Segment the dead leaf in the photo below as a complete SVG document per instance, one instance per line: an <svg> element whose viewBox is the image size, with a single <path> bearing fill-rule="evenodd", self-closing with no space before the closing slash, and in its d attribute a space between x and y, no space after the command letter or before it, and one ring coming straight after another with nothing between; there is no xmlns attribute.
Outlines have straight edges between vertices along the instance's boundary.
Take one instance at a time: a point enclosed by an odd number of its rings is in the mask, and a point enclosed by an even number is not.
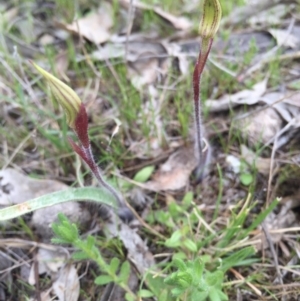
<svg viewBox="0 0 300 301"><path fill-rule="evenodd" d="M142 90L142 87L146 84L150 84L155 82L159 75L159 66L158 68L159 63L158 59L154 58L144 60L146 59L140 58L142 59L137 60L131 68L128 68L128 76L131 80L132 85L138 90ZM146 53L145 56L149 56Z"/></svg>
<svg viewBox="0 0 300 301"><path fill-rule="evenodd" d="M134 1L133 2L133 6L138 9L143 10L149 10L153 11L158 15L170 23L175 28L181 30L186 30L191 29L192 25L192 22L186 18L185 17L181 17L175 16L165 11L159 7L146 4L137 0L136 0ZM128 9L130 5L131 0L120 0L121 5L122 5Z"/></svg>
<svg viewBox="0 0 300 301"><path fill-rule="evenodd" d="M54 274L58 273L59 269L64 265L68 257L68 253L66 249L60 248L55 250L45 249L40 247L38 250L37 256L36 258L38 262L38 271L39 275L41 275L45 273L50 274ZM35 277L34 264L32 264L31 267L28 282L31 285L35 285Z"/></svg>
<svg viewBox="0 0 300 301"><path fill-rule="evenodd" d="M128 225L124 223L114 216L114 213L112 213L112 217L110 221L105 224L105 229L106 229L105 233L108 238L117 237L121 240L124 246L128 251L127 255L129 260L134 264L141 275L143 275L149 268L154 266L155 262L154 258L151 252L149 251L147 246L135 230L131 229Z"/></svg>
<svg viewBox="0 0 300 301"><path fill-rule="evenodd" d="M253 27L258 26L258 25L267 27L269 26L276 25L280 24L282 19L288 12L292 7L292 5L288 6L285 4L279 4L262 11L260 11L256 14L251 16L248 20L248 23Z"/></svg>
<svg viewBox="0 0 300 301"><path fill-rule="evenodd" d="M193 146L188 148L183 148L172 154L169 158L164 164L160 166L159 170L153 175L153 180L149 181L144 184L146 188L152 190L156 191L173 190L178 190L184 188L188 183L190 175L197 166L197 160L195 156Z"/></svg>
<svg viewBox="0 0 300 301"><path fill-rule="evenodd" d="M78 276L77 271L73 264L67 264L60 270L58 279L52 284L52 287L54 292L60 301L74 301L78 300L79 296L80 289L80 285Z"/></svg>
<svg viewBox="0 0 300 301"><path fill-rule="evenodd" d="M261 110L257 110L255 114L247 114L244 118L234 120L233 125L235 129L240 132L243 137L247 138L250 144L253 145L265 144L275 137L277 133L281 130L282 124L282 119L277 113L275 109L271 107Z"/></svg>
<svg viewBox="0 0 300 301"><path fill-rule="evenodd" d="M236 25L242 22L245 22L245 20L249 20L252 16L255 16L262 12L271 8L279 4L282 0L265 0L261 1L258 1L258 3L248 1L248 5L243 6L241 7L237 7L225 18L224 18L222 23Z"/></svg>
<svg viewBox="0 0 300 301"><path fill-rule="evenodd" d="M283 46L293 48L291 49L297 48L300 42L299 38L294 35L292 35L288 30L272 29L268 29L269 33L276 39L278 45L282 45Z"/></svg>
<svg viewBox="0 0 300 301"><path fill-rule="evenodd" d="M268 175L270 171L270 169L271 159L267 158L262 158L257 156L252 150L248 149L245 145L241 145L241 154L244 159L250 166L254 166L259 172L265 175Z"/></svg>
<svg viewBox="0 0 300 301"><path fill-rule="evenodd" d="M104 61L110 59L121 58L125 57L125 52L126 54L125 48L125 44L117 43L112 43L114 44L108 43L107 43L103 46L98 48L98 50L94 51L91 56L92 56L93 59L100 61ZM130 60L129 56L127 56L127 60Z"/></svg>
<svg viewBox="0 0 300 301"><path fill-rule="evenodd" d="M100 6L97 12L92 13L80 19L76 20L71 24L60 24L66 29L83 37L96 44L97 45L108 41L111 35L110 31L113 26L113 13L112 8L110 3L102 1Z"/></svg>
<svg viewBox="0 0 300 301"><path fill-rule="evenodd" d="M46 33L40 37L39 40L40 45L42 45L44 47L48 45L53 45L55 41L55 37L52 35Z"/></svg>
<svg viewBox="0 0 300 301"><path fill-rule="evenodd" d="M141 90L144 85L152 84L161 79L164 78L168 71L171 60L167 55L167 52L164 46L160 43L156 43L136 41L127 43L127 52L126 59L129 63L128 65L127 76L138 90ZM125 47L125 43L112 44L108 43L92 53L92 57L97 60L104 61L108 59L119 58L124 58L126 53Z"/></svg>
<svg viewBox="0 0 300 301"><path fill-rule="evenodd" d="M238 105L243 104L251 105L257 103L260 99L262 95L266 92L267 84L267 79L262 80L264 81L259 82L253 86L253 89L249 90L243 90L231 95L225 95L219 99L217 100L208 99L206 102L206 105L210 111L215 112L221 111L223 110L227 110Z"/></svg>
<svg viewBox="0 0 300 301"><path fill-rule="evenodd" d="M276 244L281 242L284 237L284 233L280 232L276 233L276 230L280 229L289 228L293 226L297 226L297 221L295 213L291 209L290 204L286 203L281 208L280 212L276 215L273 211L268 215L264 221L264 225L269 233L272 240L272 243ZM260 233L254 236L252 240L260 240L261 242L256 244L257 250L266 249L269 245L264 233L261 229Z"/></svg>
<svg viewBox="0 0 300 301"><path fill-rule="evenodd" d="M166 50L161 44L157 43L131 43L129 47L129 53L128 57L130 57L131 61L128 66L128 71L127 75L131 80L132 84L140 91L144 85L154 84L155 83L162 80L167 73L169 68L170 60L166 57L161 58L163 54L166 54ZM135 60L132 59L135 57Z"/></svg>

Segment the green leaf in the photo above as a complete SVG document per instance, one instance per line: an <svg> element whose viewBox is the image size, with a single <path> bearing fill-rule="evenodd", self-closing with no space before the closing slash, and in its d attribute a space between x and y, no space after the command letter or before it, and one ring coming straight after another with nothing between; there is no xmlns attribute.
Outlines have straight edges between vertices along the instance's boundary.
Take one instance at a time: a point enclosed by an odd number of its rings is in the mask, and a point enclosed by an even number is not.
<svg viewBox="0 0 300 301"><path fill-rule="evenodd" d="M137 182L142 183L146 182L151 176L155 168L155 166L149 166L145 167L138 172L136 174L133 179L133 180Z"/></svg>
<svg viewBox="0 0 300 301"><path fill-rule="evenodd" d="M223 281L224 275L222 271L220 270L216 270L218 271L211 272L213 273L207 272L205 276L206 283L210 286L217 288L217 287L221 287L221 285Z"/></svg>
<svg viewBox="0 0 300 301"><path fill-rule="evenodd" d="M183 245L190 251L196 253L198 251L197 246L193 241L189 239L185 239L183 242Z"/></svg>
<svg viewBox="0 0 300 301"><path fill-rule="evenodd" d="M173 257L173 260L178 258L179 259L184 260L182 259L187 259L187 255L183 252L179 251L179 252L174 253L172 259Z"/></svg>
<svg viewBox="0 0 300 301"><path fill-rule="evenodd" d="M268 207L259 214L257 216L252 223L248 229L247 229L246 233L245 237L246 236L252 231L258 227L265 219L273 209L277 206L280 201L280 199L275 199Z"/></svg>
<svg viewBox="0 0 300 301"><path fill-rule="evenodd" d="M121 266L119 277L120 281L127 283L128 279L130 275L130 263L127 261L125 261Z"/></svg>
<svg viewBox="0 0 300 301"><path fill-rule="evenodd" d="M180 240L181 240L182 235L180 230L176 230L171 236L170 238L165 241L165 246L170 247L177 247L181 244Z"/></svg>
<svg viewBox="0 0 300 301"><path fill-rule="evenodd" d="M64 244L67 242L63 239L59 238L52 238L51 241L53 244Z"/></svg>
<svg viewBox="0 0 300 301"><path fill-rule="evenodd" d="M145 277L145 282L147 286L153 293L156 297L158 301L172 301L174 300L169 297L169 289L166 285L165 279L164 279L160 276L158 276L154 277L151 273L147 273Z"/></svg>
<svg viewBox="0 0 300 301"><path fill-rule="evenodd" d="M88 200L97 202L116 208L116 201L114 197L106 189L102 188L88 187L82 188L72 188L56 192L39 197L25 202L20 204L0 209L0 221L12 219L35 210L51 206L65 202L72 201L86 201Z"/></svg>
<svg viewBox="0 0 300 301"><path fill-rule="evenodd" d="M59 212L58 217L59 222L55 223L52 224L52 228L58 239L59 239L64 243L73 243L78 239L79 235L79 233L76 225L75 224L70 222L67 217L60 213Z"/></svg>
<svg viewBox="0 0 300 301"><path fill-rule="evenodd" d="M139 292L139 296L142 298L149 298L154 296L154 294L150 291L145 289L141 289Z"/></svg>
<svg viewBox="0 0 300 301"><path fill-rule="evenodd" d="M220 297L220 300L227 301L228 300L228 296L220 290L218 290L218 293Z"/></svg>
<svg viewBox="0 0 300 301"><path fill-rule="evenodd" d="M174 296L179 296L186 291L184 290L186 289L178 288L180 287L176 287L171 290L171 291Z"/></svg>
<svg viewBox="0 0 300 301"><path fill-rule="evenodd" d="M184 197L182 201L182 203L184 206L186 208L191 205L191 204L193 200L193 192L191 191L189 192L187 192Z"/></svg>
<svg viewBox="0 0 300 301"><path fill-rule="evenodd" d="M178 283L182 288L186 288L190 287L193 281L193 276L187 271L183 271L185 272L178 272L177 275Z"/></svg>
<svg viewBox="0 0 300 301"><path fill-rule="evenodd" d="M241 261L242 262L249 257L253 256L255 254L255 250L254 247L250 246L245 248L244 248L235 252L229 256L225 258L223 258L221 267L224 272L228 270L230 268L234 266L240 265Z"/></svg>
<svg viewBox="0 0 300 301"><path fill-rule="evenodd" d="M186 263L185 265L184 261L179 258L174 258L173 260L173 264L181 271L185 271L187 268Z"/></svg>
<svg viewBox="0 0 300 301"><path fill-rule="evenodd" d="M111 276L107 275L100 275L102 276L98 276L95 280L95 284L100 285L105 285L113 281L113 278Z"/></svg>
<svg viewBox="0 0 300 301"><path fill-rule="evenodd" d="M219 295L217 290L214 289L210 290L209 295L209 297L210 301L221 301L221 299Z"/></svg>
<svg viewBox="0 0 300 301"><path fill-rule="evenodd" d="M168 276L164 279L164 283L166 283L168 285L173 286L177 286L178 284L178 278L176 273L174 273Z"/></svg>
<svg viewBox="0 0 300 301"><path fill-rule="evenodd" d="M110 268L110 272L113 274L117 274L116 273L119 267L120 261L119 259L115 257L116 258L114 258L111 260L109 268Z"/></svg>
<svg viewBox="0 0 300 301"><path fill-rule="evenodd" d="M133 296L128 293L126 293L125 296L126 301L136 301L134 296Z"/></svg>
<svg viewBox="0 0 300 301"><path fill-rule="evenodd" d="M93 236L90 235L87 237L86 244L87 247L89 251L90 250L94 247L95 243L95 238Z"/></svg>
<svg viewBox="0 0 300 301"><path fill-rule="evenodd" d="M240 175L240 180L243 185L248 186L252 183L254 179L252 174L246 173L244 173Z"/></svg>
<svg viewBox="0 0 300 301"><path fill-rule="evenodd" d="M195 260L194 265L194 269L193 269L195 274L195 278L199 279L202 278L205 265L203 261L202 261L198 258L196 259Z"/></svg>
<svg viewBox="0 0 300 301"><path fill-rule="evenodd" d="M197 291L194 291L192 294L191 301L206 301L208 296L208 292L206 291L201 292Z"/></svg>
<svg viewBox="0 0 300 301"><path fill-rule="evenodd" d="M72 255L72 258L76 260L82 260L89 259L89 256L83 251L76 251L78 252L74 252Z"/></svg>

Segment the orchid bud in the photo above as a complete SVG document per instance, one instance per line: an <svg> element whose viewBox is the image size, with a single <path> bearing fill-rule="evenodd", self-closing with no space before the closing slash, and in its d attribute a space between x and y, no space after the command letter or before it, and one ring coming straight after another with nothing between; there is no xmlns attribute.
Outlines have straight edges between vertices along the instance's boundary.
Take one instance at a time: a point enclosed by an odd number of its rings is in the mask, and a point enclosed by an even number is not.
<svg viewBox="0 0 300 301"><path fill-rule="evenodd" d="M200 36L204 39L210 39L214 38L215 35L218 30L219 27L222 14L221 7L219 0L204 0L203 9L203 14L202 19L200 23L199 30Z"/></svg>
<svg viewBox="0 0 300 301"><path fill-rule="evenodd" d="M32 63L36 69L44 78L49 86L51 91L58 102L63 108L66 114L68 124L71 128L75 129L75 123L76 119L81 107L82 103L80 99L76 93L69 87L61 81L43 69L33 62Z"/></svg>

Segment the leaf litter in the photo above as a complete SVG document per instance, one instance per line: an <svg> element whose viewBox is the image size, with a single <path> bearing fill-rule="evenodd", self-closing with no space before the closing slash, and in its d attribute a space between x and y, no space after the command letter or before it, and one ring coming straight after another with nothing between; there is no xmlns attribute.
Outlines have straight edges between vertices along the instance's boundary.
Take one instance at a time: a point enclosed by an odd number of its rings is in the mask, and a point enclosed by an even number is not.
<svg viewBox="0 0 300 301"><path fill-rule="evenodd" d="M151 129L152 147L148 147L143 139L136 136L129 147L140 160L152 160L166 152L163 142L167 141L171 150L169 158L164 162L158 161L149 181L143 184L144 191L154 191L160 194L167 191L176 197L178 191L189 188L191 175L196 166L196 162L193 149L180 139L172 144L173 135L162 130L164 118L162 111L163 104L160 99L160 87L166 85L168 74L178 60L179 64L179 74L184 77L189 76L189 65L191 60L195 59L198 48L198 38L189 40L182 39L179 32L183 31L189 37L193 24L187 18L170 14L157 6L153 6L137 1L132 1L135 11L133 30L126 39L123 29L115 29L111 3L104 1L99 7L70 24L56 21L54 32L47 33L43 27L38 28L40 39L38 39L39 47L42 51L47 44L67 36L67 31L84 39L84 44L90 43L97 46L91 51L90 56L95 63L119 59L127 62L127 76L132 85L143 97L142 110L148 114L136 116L141 125L145 117L150 124L153 119L157 126ZM210 113L228 119L228 112L234 110L237 114L231 125L239 130L248 144L235 149L237 158L242 157L252 168L256 168L264 177L269 177L273 158L267 150L259 157L254 150L257 144L271 145L277 151L276 164L280 168L282 164L280 160L281 152L288 150L289 144L294 138L294 132L299 126L299 93L286 89L270 89L269 76L257 82L249 88L222 93L218 99L210 98L205 103ZM213 52L214 61L222 61L222 55L239 60L243 60L242 54L248 51L251 38L255 39L258 49L252 62L261 60L261 54L276 43L282 47L284 54L292 52L291 59L299 48L298 35L285 29L274 29L274 24L280 26L294 6L290 4L281 4L277 1L261 1L260 6L245 7L240 10L242 14L233 13L224 23L236 25L247 20L251 27L248 33L235 33L226 41L219 39ZM0 203L3 207L9 204L22 202L35 196L66 188L65 184L53 180L37 181L11 170L6 169L1 171ZM154 258L145 241L139 236L139 231L111 217L110 221L106 222L107 237L118 237L123 243L128 253L127 257L142 276L149 267L155 264ZM264 223L273 241L288 258L290 245L296 249L295 241L279 230L298 227L295 210L298 205L294 201L295 205L282 205L280 211L271 213ZM42 269L53 272L57 277L51 287L60 300L78 300L79 282L76 267L72 264L65 264L61 262ZM225 172L224 191L221 202L224 209L245 197L245 191L241 190L238 177L224 167L225 155L218 146L213 145L214 164L220 163ZM81 218L89 220L91 215L82 212L83 208L76 204L58 208L53 211L40 211L40 217L34 214L30 219L37 229L46 229L36 233L49 238L51 233L46 231L54 220L58 212L66 212L70 217L74 214L74 221L84 223ZM169 39L161 38L155 33L140 33L136 30L140 16L146 11L152 11L178 32ZM218 187L217 170L214 166L203 183L202 191L197 200L204 210L215 204ZM55 61L56 71L60 78L72 80L67 70L69 62L62 51ZM259 239L258 249L268 249L269 243L260 228L258 236L254 236L255 240ZM24 22L16 25L22 36L27 35L32 24ZM27 47L18 46L24 56L31 56L33 51L27 51ZM120 0L125 12L130 8L130 0ZM285 198L299 199L291 189ZM45 290L42 294L42 300L49 300L50 293ZM11 92L4 83L0 87L7 95ZM76 54L76 60L81 62L87 57ZM29 38L34 41L37 33L30 32ZM38 249L39 261L43 259L42 250ZM221 72L227 72L221 65L215 66ZM276 188L278 179L275 177L272 187ZM5 40L14 45L9 36L5 36ZM55 259L56 255L49 252L50 259ZM252 27L264 29L252 32ZM141 146L138 150L133 147L134 143ZM272 35L266 35L266 29L272 26L268 31ZM119 129L121 136L123 128L123 122ZM241 51L236 55L235 50L240 47ZM229 164L239 164L237 159ZM216 133L209 136L216 140ZM284 85L289 84L288 79L284 80ZM72 214L67 213L73 207ZM68 291L73 286L75 291ZM157 108L153 113L151 107ZM252 74L247 73L245 79ZM170 92L168 97L175 95ZM0 290L0 295L6 293ZM235 79L241 81L241 77Z"/></svg>

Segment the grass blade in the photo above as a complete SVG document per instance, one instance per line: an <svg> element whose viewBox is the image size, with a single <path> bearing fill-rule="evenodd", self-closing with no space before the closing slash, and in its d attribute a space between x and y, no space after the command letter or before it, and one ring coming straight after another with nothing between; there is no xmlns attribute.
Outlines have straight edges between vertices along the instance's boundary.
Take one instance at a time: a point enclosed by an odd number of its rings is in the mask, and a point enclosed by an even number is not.
<svg viewBox="0 0 300 301"><path fill-rule="evenodd" d="M72 201L93 201L101 203L107 205L111 207L116 208L116 203L114 198L108 191L103 188L87 187L82 188L72 188L60 191L45 195L39 197L14 206L10 206L0 210L0 221L8 220L14 218L15 218L35 210L65 202Z"/></svg>

